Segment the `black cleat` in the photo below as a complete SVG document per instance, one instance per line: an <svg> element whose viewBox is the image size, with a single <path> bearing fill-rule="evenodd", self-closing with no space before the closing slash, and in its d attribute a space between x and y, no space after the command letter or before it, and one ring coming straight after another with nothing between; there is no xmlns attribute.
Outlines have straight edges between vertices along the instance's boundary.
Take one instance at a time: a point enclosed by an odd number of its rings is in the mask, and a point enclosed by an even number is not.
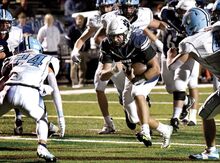
<svg viewBox="0 0 220 163"><path fill-rule="evenodd" d="M152 146L151 137L147 135L142 132L140 132L136 134L136 138L141 142L143 142L146 147Z"/></svg>
<svg viewBox="0 0 220 163"><path fill-rule="evenodd" d="M131 123L128 117L128 115L126 111L123 112L125 112L125 116L127 127L132 130L134 130L136 128L136 124L135 123Z"/></svg>
<svg viewBox="0 0 220 163"><path fill-rule="evenodd" d="M188 114L189 110L195 102L195 99L188 95L187 94L188 102L187 104L183 106L181 115L180 116L180 120L184 119Z"/></svg>
<svg viewBox="0 0 220 163"><path fill-rule="evenodd" d="M176 132L177 132L177 129L179 129L179 120L176 118L171 118L170 123L171 126L173 126L173 131Z"/></svg>

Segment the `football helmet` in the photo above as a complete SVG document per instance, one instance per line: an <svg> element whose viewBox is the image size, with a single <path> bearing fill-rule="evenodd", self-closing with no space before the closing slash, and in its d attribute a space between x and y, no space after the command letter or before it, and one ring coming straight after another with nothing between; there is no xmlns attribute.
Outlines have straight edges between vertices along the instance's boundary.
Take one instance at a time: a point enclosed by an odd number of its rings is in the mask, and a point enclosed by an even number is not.
<svg viewBox="0 0 220 163"><path fill-rule="evenodd" d="M122 15L129 19L136 15L138 11L139 3L140 3L139 0L119 0L119 4L121 8L122 12Z"/></svg>
<svg viewBox="0 0 220 163"><path fill-rule="evenodd" d="M194 0L179 0L178 4L174 7L176 7L176 9L181 9L186 11L190 9L191 8L196 7L196 1Z"/></svg>
<svg viewBox="0 0 220 163"><path fill-rule="evenodd" d="M0 9L0 32L3 34L5 34L9 32L11 28L12 24L12 22L14 19L9 11L8 11L4 9Z"/></svg>
<svg viewBox="0 0 220 163"><path fill-rule="evenodd" d="M210 25L210 15L204 10L200 8L190 8L186 13L183 18L182 23L185 28L186 32L189 36L194 34L198 32L202 29Z"/></svg>
<svg viewBox="0 0 220 163"><path fill-rule="evenodd" d="M15 53L21 53L27 51L34 51L36 53L42 53L43 51L42 47L39 41L33 37L31 36L27 36L25 37L24 37L22 42L18 45L19 46L15 48Z"/></svg>
<svg viewBox="0 0 220 163"><path fill-rule="evenodd" d="M126 18L123 16L118 15L117 17L108 24L106 31L108 38L109 42L114 45L117 46L122 46L127 44L130 38L132 29L131 30L131 25L127 18ZM115 41L115 37L119 35L123 35L123 39L120 43Z"/></svg>
<svg viewBox="0 0 220 163"><path fill-rule="evenodd" d="M108 5L112 6L112 10L113 8L113 6L116 2L116 0L97 0L96 3L96 7L99 8L100 11L102 16L104 14L106 13L105 8L105 6L110 6Z"/></svg>

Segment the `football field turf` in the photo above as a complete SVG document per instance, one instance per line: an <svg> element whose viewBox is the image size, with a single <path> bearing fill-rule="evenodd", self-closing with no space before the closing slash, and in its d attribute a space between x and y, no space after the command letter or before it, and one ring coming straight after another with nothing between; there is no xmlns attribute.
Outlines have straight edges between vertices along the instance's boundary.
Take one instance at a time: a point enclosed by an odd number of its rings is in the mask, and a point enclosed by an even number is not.
<svg viewBox="0 0 220 163"><path fill-rule="evenodd" d="M137 126L136 130L132 131L127 128L122 107L118 102L118 97L114 90L108 92L109 107L109 111L113 118L117 130L115 134L105 135L98 135L97 133L103 126L103 119L99 110L93 88L89 90L81 90L81 92L77 92L70 88L62 86L61 88L64 112L66 120L66 132L64 138L60 138L56 135L48 139L48 150L57 157L57 162L136 162L191 162L188 158L189 154L200 153L205 149L204 140L202 132L201 119L197 115L198 125L191 127L181 124L178 132L173 134L172 137L171 147L167 149L160 149L162 138L157 131L153 131L152 141L153 143L152 147L147 148L135 138L135 133L140 131L140 126ZM36 154L37 142L35 131L35 124L32 119L25 117L23 119L24 136L13 136L14 115L14 111L11 111L0 119L0 162L44 162L44 160L38 158ZM150 109L151 116L159 120L164 123L168 124L172 114L172 96L168 94L164 88L153 89L150 95L152 106ZM49 121L50 121L57 125L56 113L50 97L46 97L45 100L48 112ZM205 87L203 88L199 88L200 95L199 102L200 106L212 91L212 87ZM217 136L216 143L220 145L220 116L217 116Z"/></svg>

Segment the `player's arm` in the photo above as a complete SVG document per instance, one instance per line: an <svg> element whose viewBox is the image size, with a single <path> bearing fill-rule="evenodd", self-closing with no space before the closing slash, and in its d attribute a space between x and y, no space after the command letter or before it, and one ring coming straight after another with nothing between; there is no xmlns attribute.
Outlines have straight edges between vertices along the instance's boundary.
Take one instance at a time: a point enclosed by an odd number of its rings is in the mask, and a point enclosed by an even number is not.
<svg viewBox="0 0 220 163"><path fill-rule="evenodd" d="M144 30L144 34L147 36L148 36L149 39L156 45L160 52L163 52L163 44L152 31L149 30L147 26Z"/></svg>
<svg viewBox="0 0 220 163"><path fill-rule="evenodd" d="M155 77L155 76L159 76L160 74L160 67L157 56L154 56L152 59L147 62L147 69L144 73L144 75L145 79L149 80Z"/></svg>
<svg viewBox="0 0 220 163"><path fill-rule="evenodd" d="M100 45L101 41L106 37L106 30L103 26L99 28L97 32L96 32L94 37L96 45Z"/></svg>
<svg viewBox="0 0 220 163"><path fill-rule="evenodd" d="M112 63L105 63L104 62L103 67L100 73L100 78L102 81L109 80L113 74L118 72L118 70L116 70L113 68L112 67ZM117 66L114 67L117 68Z"/></svg>
<svg viewBox="0 0 220 163"><path fill-rule="evenodd" d="M71 58L74 63L78 63L82 60L80 60L80 56L79 52L82 47L89 38L93 36L93 35L96 30L96 28L94 27L88 27L77 40L74 45L74 47L71 53Z"/></svg>
<svg viewBox="0 0 220 163"><path fill-rule="evenodd" d="M50 68L49 67L49 71L47 79L48 79L48 83L53 89L52 95L56 110L58 117L58 121L61 133L61 137L63 137L65 132L65 121L63 111L62 101L61 97L57 83L55 75L52 69Z"/></svg>
<svg viewBox="0 0 220 163"><path fill-rule="evenodd" d="M165 30L167 27L168 26L167 23L164 22L159 20L153 19L148 26L150 28L158 29Z"/></svg>
<svg viewBox="0 0 220 163"><path fill-rule="evenodd" d="M189 54L185 53L187 54L177 54L177 52L176 48L170 48L167 53L167 63L168 69L170 69L174 70L180 67L190 58Z"/></svg>

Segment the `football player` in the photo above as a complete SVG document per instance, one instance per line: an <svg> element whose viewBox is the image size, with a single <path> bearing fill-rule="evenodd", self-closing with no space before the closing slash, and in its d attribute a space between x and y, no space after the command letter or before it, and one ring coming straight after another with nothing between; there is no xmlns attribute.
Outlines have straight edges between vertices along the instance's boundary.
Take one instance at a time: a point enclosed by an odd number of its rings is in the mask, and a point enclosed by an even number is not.
<svg viewBox="0 0 220 163"><path fill-rule="evenodd" d="M170 123L174 128L176 132L179 127L179 119L183 120L187 124L190 126L196 125L197 102L198 100L198 90L197 90L199 70L199 64L193 60L189 61L182 67L174 71L167 70L166 62L167 52L169 48L177 48L179 43L187 35L185 35L183 26L181 26L181 19L183 14L189 9L195 6L195 1L189 0L184 0L186 1L181 0L173 7L168 6L164 7L161 11L161 19L169 24L170 28L169 28L163 32L162 41L164 43L163 52L164 56L162 58L162 76L166 86L167 92L173 94L173 114ZM190 96L185 93L188 86L190 95ZM189 117L187 117L188 111L189 109Z"/></svg>
<svg viewBox="0 0 220 163"><path fill-rule="evenodd" d="M220 48L220 21L217 22L211 26L209 26L210 22L210 15L202 9L198 8L192 8L184 15L183 20L183 24L185 28L188 35L185 39L180 42L179 46L179 50L177 53L176 49L171 49L168 54L168 60L167 60L169 68L174 70L181 66L190 59L194 58L193 59L197 61L220 79L220 66L219 62ZM216 132L216 127L214 117L219 113L220 105L219 101L220 98L219 87L218 90L210 95L206 100L199 110L199 114L202 118L203 124L203 130L204 136L206 143L206 147L205 151L199 154L190 155L189 158L199 160L218 160L219 156L218 149L217 151L215 142Z"/></svg>
<svg viewBox="0 0 220 163"><path fill-rule="evenodd" d="M56 111L58 115L58 121L60 129L60 136L63 137L65 132L65 122L63 112L61 96L59 90L55 76L56 76L59 70L59 61L54 57L42 54L42 48L39 42L35 39L33 37L27 36L19 45L15 51L19 53L18 54L7 58L4 60L4 64L2 68L2 74L5 76L9 76L9 79L5 82L5 86L1 94L1 99L2 103L0 106L0 117L6 113L11 110L11 107L16 107L21 111L28 116L32 118L36 121L36 131L38 139L37 155L42 158L49 162L53 162L56 161L56 157L49 152L46 146L48 134L48 122L46 109L43 100L43 96L48 94L52 94L53 99L55 106ZM47 78L49 85L45 85L44 82Z"/></svg>
<svg viewBox="0 0 220 163"><path fill-rule="evenodd" d="M132 31L132 28L129 20L122 16L118 16L109 23L106 30L107 38L102 41L101 48L101 62L103 63L103 67L100 74L100 79L104 81L109 79L112 75L118 72L117 64L113 65L114 62L121 62L124 66L123 70L126 75L126 88L130 93L131 97L129 96L123 96L124 100L128 100L125 98L129 98L130 102L135 103L137 110L138 119L141 126L141 132L137 133L136 136L139 141L144 143L148 147L152 145L151 141L150 128L155 129L160 132L163 137L163 142L161 146L163 148L169 147L171 135L172 135L173 127L168 125L163 124L152 118L149 113L149 109L146 100L145 100L147 96L156 84L159 78L160 72L160 66L156 54L154 50L150 44L150 40L144 35L142 30L136 30Z"/></svg>
<svg viewBox="0 0 220 163"><path fill-rule="evenodd" d="M89 26L87 28L78 40L77 40L71 53L71 57L74 63L75 62L76 63L80 61L80 56L79 51L87 39L88 39L94 36L94 35L102 25L101 18L102 15L108 12L110 12L114 10L114 6L116 2L116 0L97 0L96 2L96 6L97 6L99 10L99 14L88 18L87 26ZM109 113L108 106L108 102L107 98L105 94L105 89L107 85L108 81L101 81L99 77L99 73L102 66L101 62L99 62L94 78L94 82L97 98L99 107L101 111L104 118L104 124L103 128L99 131L99 134L107 134L114 133L115 131L115 126L113 121ZM119 80L118 84L120 84L122 88L121 90L118 90L118 92L122 92L123 90L123 80L120 82ZM99 35L98 39L102 40L105 35ZM117 75L123 75L122 73L118 73ZM114 75L112 79L114 83Z"/></svg>

